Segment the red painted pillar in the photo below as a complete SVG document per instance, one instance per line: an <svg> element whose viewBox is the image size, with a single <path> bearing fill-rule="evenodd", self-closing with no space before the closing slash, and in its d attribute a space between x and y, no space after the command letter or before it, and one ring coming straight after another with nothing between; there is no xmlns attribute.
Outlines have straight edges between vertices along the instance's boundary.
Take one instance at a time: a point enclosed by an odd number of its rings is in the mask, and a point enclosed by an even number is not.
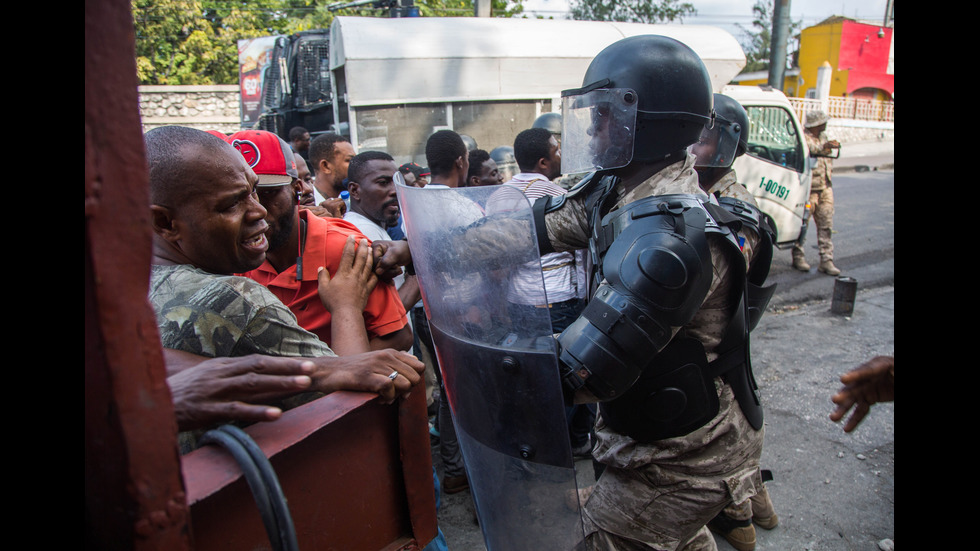
<svg viewBox="0 0 980 551"><path fill-rule="evenodd" d="M146 167L138 106L133 25L129 0L85 0L85 65L84 153L85 162L85 548L101 549L178 550L190 548L189 518L176 443L177 428L154 316L147 299L151 247Z"/></svg>

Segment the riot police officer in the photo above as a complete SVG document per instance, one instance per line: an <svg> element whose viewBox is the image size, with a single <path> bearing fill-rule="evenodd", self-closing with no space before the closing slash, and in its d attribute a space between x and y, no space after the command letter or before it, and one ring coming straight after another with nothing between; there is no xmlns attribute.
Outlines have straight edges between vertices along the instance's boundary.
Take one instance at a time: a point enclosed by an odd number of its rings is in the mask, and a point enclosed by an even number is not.
<svg viewBox="0 0 980 551"><path fill-rule="evenodd" d="M714 98L715 119L713 126L704 130L698 141L688 149L696 156L695 169L698 174L701 189L706 193L714 196L722 207L743 218L743 225L738 231L740 244L747 265L751 265L761 239L764 239L761 266L767 273L771 257L773 234L772 225L767 216L760 211L753 195L739 182L732 166L736 158L744 154L748 147L749 120L746 111L735 99L723 94L715 93ZM759 281L764 281L765 275Z"/></svg>
<svg viewBox="0 0 980 551"><path fill-rule="evenodd" d="M700 140L689 149L697 157L695 168L698 173L701 188L710 195L714 196L721 206L742 219L742 225L738 232L738 239L749 270L745 299L750 305L750 328L758 320L760 303L763 309L775 288L775 284L764 286L771 261L774 236L771 222L759 209L753 196L738 180L733 165L735 158L744 154L748 146L749 119L745 110L734 98L721 94L714 94L715 121L712 128L703 130ZM764 482L758 486L758 493L746 501L730 504L709 523L709 528L723 537L739 551L750 551L755 548L756 536L753 521L766 529L773 529L779 522Z"/></svg>
<svg viewBox="0 0 980 551"><path fill-rule="evenodd" d="M758 467L763 442L762 413L748 356L748 332L752 325L745 262L736 237L743 219L713 202L700 187L691 147L715 121L711 81L702 60L687 45L666 36L644 35L625 38L600 51L589 66L580 89L562 92L562 166L566 172L592 172L567 194L536 200L528 217L491 217L430 239L446 261L496 269L501 263L501 250L524 252L513 262L525 262L550 252L588 248L592 265L589 305L556 339L558 361L566 402L600 402L593 457L605 466L584 507L582 522L587 542L592 549L716 549L706 524L729 503L747 501L761 484ZM533 223L537 232L538 251L520 247ZM492 429L496 422L481 410L478 419ZM501 365L525 374L509 356ZM495 375L480 373L481 392ZM538 448L522 455L541 458L547 448ZM536 468L525 464L522 473ZM486 523L495 518L488 510Z"/></svg>
<svg viewBox="0 0 980 551"><path fill-rule="evenodd" d="M592 548L714 549L714 541L705 525L727 504L747 500L761 483L757 473L763 437L761 409L749 366L745 298L745 264L733 229L741 225L736 217L712 204L700 187L690 147L714 121L711 81L703 63L692 49L669 37L646 35L623 39L602 50L590 64L580 89L563 92L563 168L570 172L594 170L573 192L556 201L544 199L534 205L538 215L541 252L589 247L595 269L592 298L582 315L558 337L563 381L573 401L600 401L593 455L605 467L583 509L586 538Z"/></svg>

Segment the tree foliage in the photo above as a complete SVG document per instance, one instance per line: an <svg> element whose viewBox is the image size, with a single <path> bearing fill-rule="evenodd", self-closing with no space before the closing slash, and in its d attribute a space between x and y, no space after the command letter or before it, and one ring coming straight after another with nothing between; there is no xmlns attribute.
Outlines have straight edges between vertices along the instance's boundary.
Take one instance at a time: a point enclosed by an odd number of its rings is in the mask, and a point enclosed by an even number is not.
<svg viewBox="0 0 980 551"><path fill-rule="evenodd" d="M698 12L691 3L677 0L660 0L656 2L652 0L573 0L571 6L571 14L573 19L580 20L652 23L682 21L683 16L694 15Z"/></svg>
<svg viewBox="0 0 980 551"><path fill-rule="evenodd" d="M335 16L344 15L388 17L389 9L364 6L332 10L327 7L338 2L334 0L131 0L136 42L137 71L140 84L176 85L181 84L236 84L238 80L238 59L237 40L329 27ZM474 16L474 0L415 0L422 17ZM523 0L491 0L491 12L494 17L511 17L523 12Z"/></svg>
<svg viewBox="0 0 980 551"><path fill-rule="evenodd" d="M286 32L290 17L307 4L306 0L131 0L135 34L138 78L141 84L220 84L237 82L237 39Z"/></svg>
<svg viewBox="0 0 980 551"><path fill-rule="evenodd" d="M769 70L770 61L773 21L773 4L771 0L757 0L752 9L754 17L752 24L752 29L747 29L740 24L736 24L745 34L741 44L746 55L747 63L742 72L751 72ZM799 32L802 26L802 21L794 22L790 20L787 36L792 37L787 43L787 52L795 64L798 54Z"/></svg>

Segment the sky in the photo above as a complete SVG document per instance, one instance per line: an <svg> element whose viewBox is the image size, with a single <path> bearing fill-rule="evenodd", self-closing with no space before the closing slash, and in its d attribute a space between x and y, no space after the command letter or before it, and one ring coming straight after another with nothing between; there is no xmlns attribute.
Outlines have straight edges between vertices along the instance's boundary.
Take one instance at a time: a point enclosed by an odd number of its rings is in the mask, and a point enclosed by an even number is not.
<svg viewBox="0 0 980 551"><path fill-rule="evenodd" d="M861 20L883 21L887 0L789 0L792 23L802 20L804 29L834 15L841 15ZM752 30L753 8L757 0L680 0L692 3L698 11L698 16L683 18L683 24L694 24L715 25L726 29L741 42L744 34L740 27ZM534 12L544 16L562 17L567 13L570 0L524 0L525 12Z"/></svg>

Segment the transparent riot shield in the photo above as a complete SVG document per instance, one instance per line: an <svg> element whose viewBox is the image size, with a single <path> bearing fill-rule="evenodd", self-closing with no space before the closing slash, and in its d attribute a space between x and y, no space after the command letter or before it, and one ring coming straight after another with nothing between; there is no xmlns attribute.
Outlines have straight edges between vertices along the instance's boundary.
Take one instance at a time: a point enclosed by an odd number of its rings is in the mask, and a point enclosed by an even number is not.
<svg viewBox="0 0 980 551"><path fill-rule="evenodd" d="M518 307L508 301L509 275L521 267L540 260L529 203L520 191L506 186L437 189L396 186L416 272L479 521L488 550L570 550L582 547L583 531L556 352L548 308ZM544 296L543 277L539 288L530 291Z"/></svg>

